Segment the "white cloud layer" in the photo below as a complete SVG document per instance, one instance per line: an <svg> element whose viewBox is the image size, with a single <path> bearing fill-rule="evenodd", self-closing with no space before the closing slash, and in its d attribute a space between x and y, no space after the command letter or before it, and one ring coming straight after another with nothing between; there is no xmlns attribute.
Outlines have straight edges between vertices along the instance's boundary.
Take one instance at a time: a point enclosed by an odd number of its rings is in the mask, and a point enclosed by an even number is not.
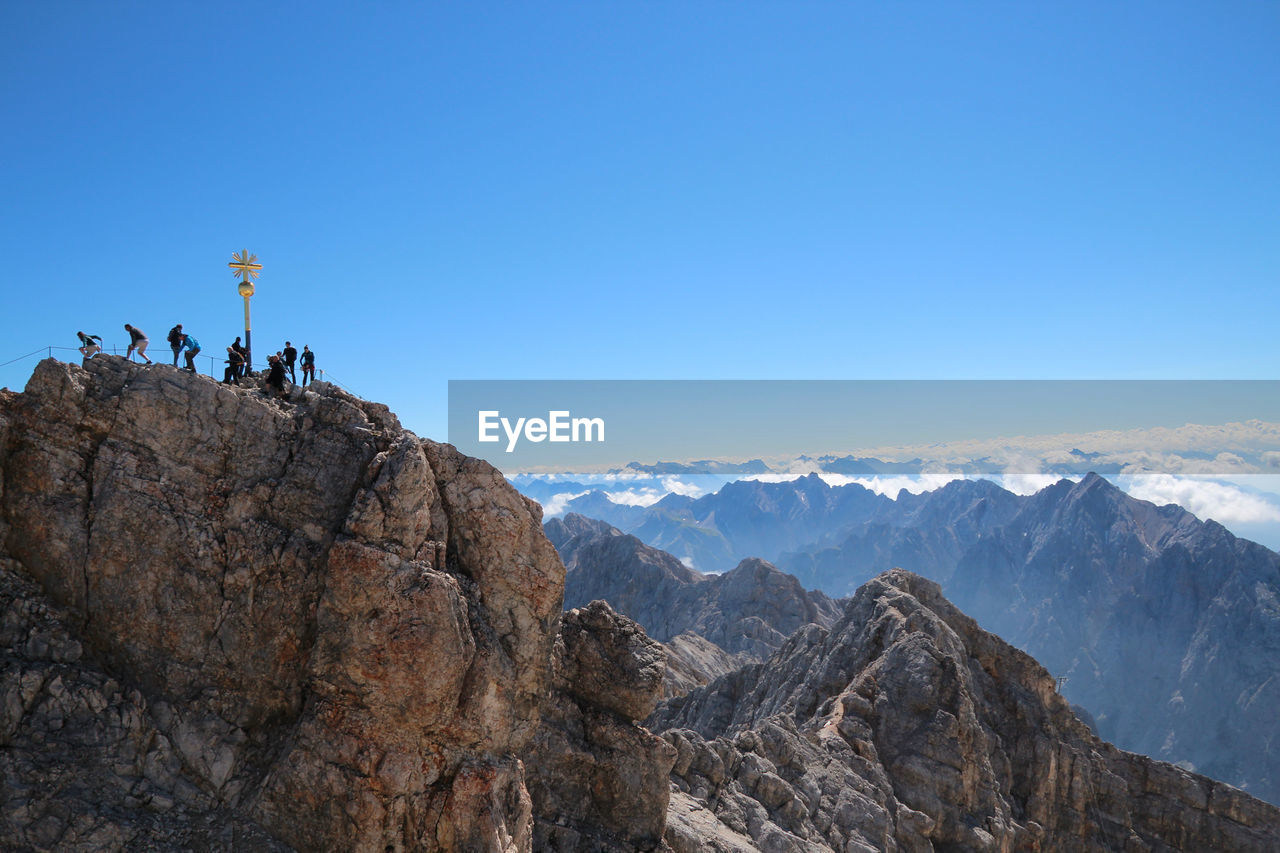
<svg viewBox="0 0 1280 853"><path fill-rule="evenodd" d="M823 475L830 485L842 485L848 483L856 483L876 493L895 499L903 489L914 495L939 488L950 482L960 479L965 479L964 475L946 471L912 475L887 475L868 477L850 477L838 475ZM842 482L831 482L830 478L836 478Z"/></svg>
<svg viewBox="0 0 1280 853"><path fill-rule="evenodd" d="M1195 479L1167 474L1147 474L1141 476L1124 478L1119 485L1132 496L1161 505L1173 503L1183 507L1201 519L1212 519L1226 526L1243 523L1280 523L1280 506L1262 496L1249 493L1234 485L1208 480Z"/></svg>
<svg viewBox="0 0 1280 853"><path fill-rule="evenodd" d="M550 498L542 503L544 516L549 518L563 514L566 510L567 504L571 501L590 492L585 491L569 493L562 493L554 495Z"/></svg>
<svg viewBox="0 0 1280 853"><path fill-rule="evenodd" d="M611 491L606 493L612 502L620 505L646 507L651 505L665 497L668 492L652 488L643 488L620 491Z"/></svg>
<svg viewBox="0 0 1280 853"><path fill-rule="evenodd" d="M1110 465L1124 466L1126 472L1156 471L1174 474L1230 474L1257 473L1280 468L1280 424L1256 420L1218 425L1190 424L1175 428L1153 428L1010 437L889 447L860 448L852 454L890 460L926 459L936 463L956 465L983 459L1004 469L1038 472L1045 466L1080 466L1081 462L1070 454L1071 449L1100 455L1091 463L1099 467Z"/></svg>

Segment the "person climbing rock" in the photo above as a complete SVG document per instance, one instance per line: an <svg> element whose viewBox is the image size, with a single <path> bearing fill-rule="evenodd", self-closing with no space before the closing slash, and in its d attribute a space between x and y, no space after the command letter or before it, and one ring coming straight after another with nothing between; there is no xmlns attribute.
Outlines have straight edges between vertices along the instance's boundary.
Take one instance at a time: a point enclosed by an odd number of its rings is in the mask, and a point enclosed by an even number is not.
<svg viewBox="0 0 1280 853"><path fill-rule="evenodd" d="M79 330L76 334L83 345L78 349L86 360L91 358L102 349L101 344L101 336L89 335Z"/></svg>
<svg viewBox="0 0 1280 853"><path fill-rule="evenodd" d="M173 366L177 366L179 355L182 349L183 329L182 324L179 323L169 331L167 338L173 353Z"/></svg>
<svg viewBox="0 0 1280 853"><path fill-rule="evenodd" d="M149 339L143 331L127 323L124 326L125 330L129 332L131 337L131 342L127 349L126 358L132 362L132 354L137 351L138 355L142 357L148 365L152 364L152 360L144 354L149 344Z"/></svg>

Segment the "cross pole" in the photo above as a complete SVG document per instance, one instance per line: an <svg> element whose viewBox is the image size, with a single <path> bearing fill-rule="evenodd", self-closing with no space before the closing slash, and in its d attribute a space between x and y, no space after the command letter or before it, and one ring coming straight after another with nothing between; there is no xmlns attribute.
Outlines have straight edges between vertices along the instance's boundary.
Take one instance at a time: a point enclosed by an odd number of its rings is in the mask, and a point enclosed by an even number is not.
<svg viewBox="0 0 1280 853"><path fill-rule="evenodd" d="M257 255L251 255L246 249L238 253L233 253L233 260L228 265L232 270L234 275L241 280L238 286L238 291L244 300L245 336L245 372L251 371L251 343L250 298L254 293L255 289L253 279L257 279L263 266L258 262Z"/></svg>

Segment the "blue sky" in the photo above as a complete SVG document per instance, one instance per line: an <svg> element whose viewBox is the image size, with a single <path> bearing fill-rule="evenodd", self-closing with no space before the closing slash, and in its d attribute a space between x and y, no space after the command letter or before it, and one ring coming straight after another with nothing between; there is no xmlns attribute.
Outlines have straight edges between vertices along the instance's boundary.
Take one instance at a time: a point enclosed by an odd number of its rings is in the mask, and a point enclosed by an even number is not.
<svg viewBox="0 0 1280 853"><path fill-rule="evenodd" d="M245 247L265 264L254 301L255 352L308 342L332 376L362 395L388 403L415 432L444 438L447 379L583 378L1269 378L1275 376L1280 239L1280 4L1258 3L495 3L259 4L54 2L0 4L7 44L0 56L0 180L7 282L0 362L50 344L72 346L78 328L124 344L124 321L148 330L162 356L164 331L180 320L214 353L240 332L241 309L227 261ZM35 360L0 368L0 384L21 388Z"/></svg>

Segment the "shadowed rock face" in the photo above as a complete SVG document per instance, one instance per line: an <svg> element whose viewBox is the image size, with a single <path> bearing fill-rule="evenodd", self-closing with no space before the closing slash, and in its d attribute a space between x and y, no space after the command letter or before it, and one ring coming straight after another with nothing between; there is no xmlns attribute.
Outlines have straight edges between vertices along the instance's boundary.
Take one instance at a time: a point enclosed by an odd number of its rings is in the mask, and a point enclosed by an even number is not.
<svg viewBox="0 0 1280 853"><path fill-rule="evenodd" d="M0 765L5 780L0 837L36 848L174 845L229 838L308 849L530 849L533 812L518 754L534 734L550 683L551 653L561 609L563 566L540 530L540 509L514 492L491 466L405 432L390 412L321 383L283 403L162 365L146 368L103 355L81 366L41 362L23 394L0 397L0 583L7 599ZM44 759L66 749L66 768Z"/></svg>
<svg viewBox="0 0 1280 853"><path fill-rule="evenodd" d="M540 851L583 851L619 853L658 849L665 825L669 795L669 774L676 752L669 744L635 723L651 714L661 696L666 660L662 645L647 637L638 625L599 601L564 614L561 633L555 648L553 693L543 715L544 722L524 755L535 812L534 849Z"/></svg>
<svg viewBox="0 0 1280 853"><path fill-rule="evenodd" d="M1280 810L1219 782L1114 747L1096 738L1055 691L1053 678L1031 658L981 629L943 598L937 584L896 569L863 585L830 631L813 624L794 635L768 662L739 671L661 706L649 722L677 748L667 841L675 851L776 850L1273 850L1280 846Z"/></svg>

